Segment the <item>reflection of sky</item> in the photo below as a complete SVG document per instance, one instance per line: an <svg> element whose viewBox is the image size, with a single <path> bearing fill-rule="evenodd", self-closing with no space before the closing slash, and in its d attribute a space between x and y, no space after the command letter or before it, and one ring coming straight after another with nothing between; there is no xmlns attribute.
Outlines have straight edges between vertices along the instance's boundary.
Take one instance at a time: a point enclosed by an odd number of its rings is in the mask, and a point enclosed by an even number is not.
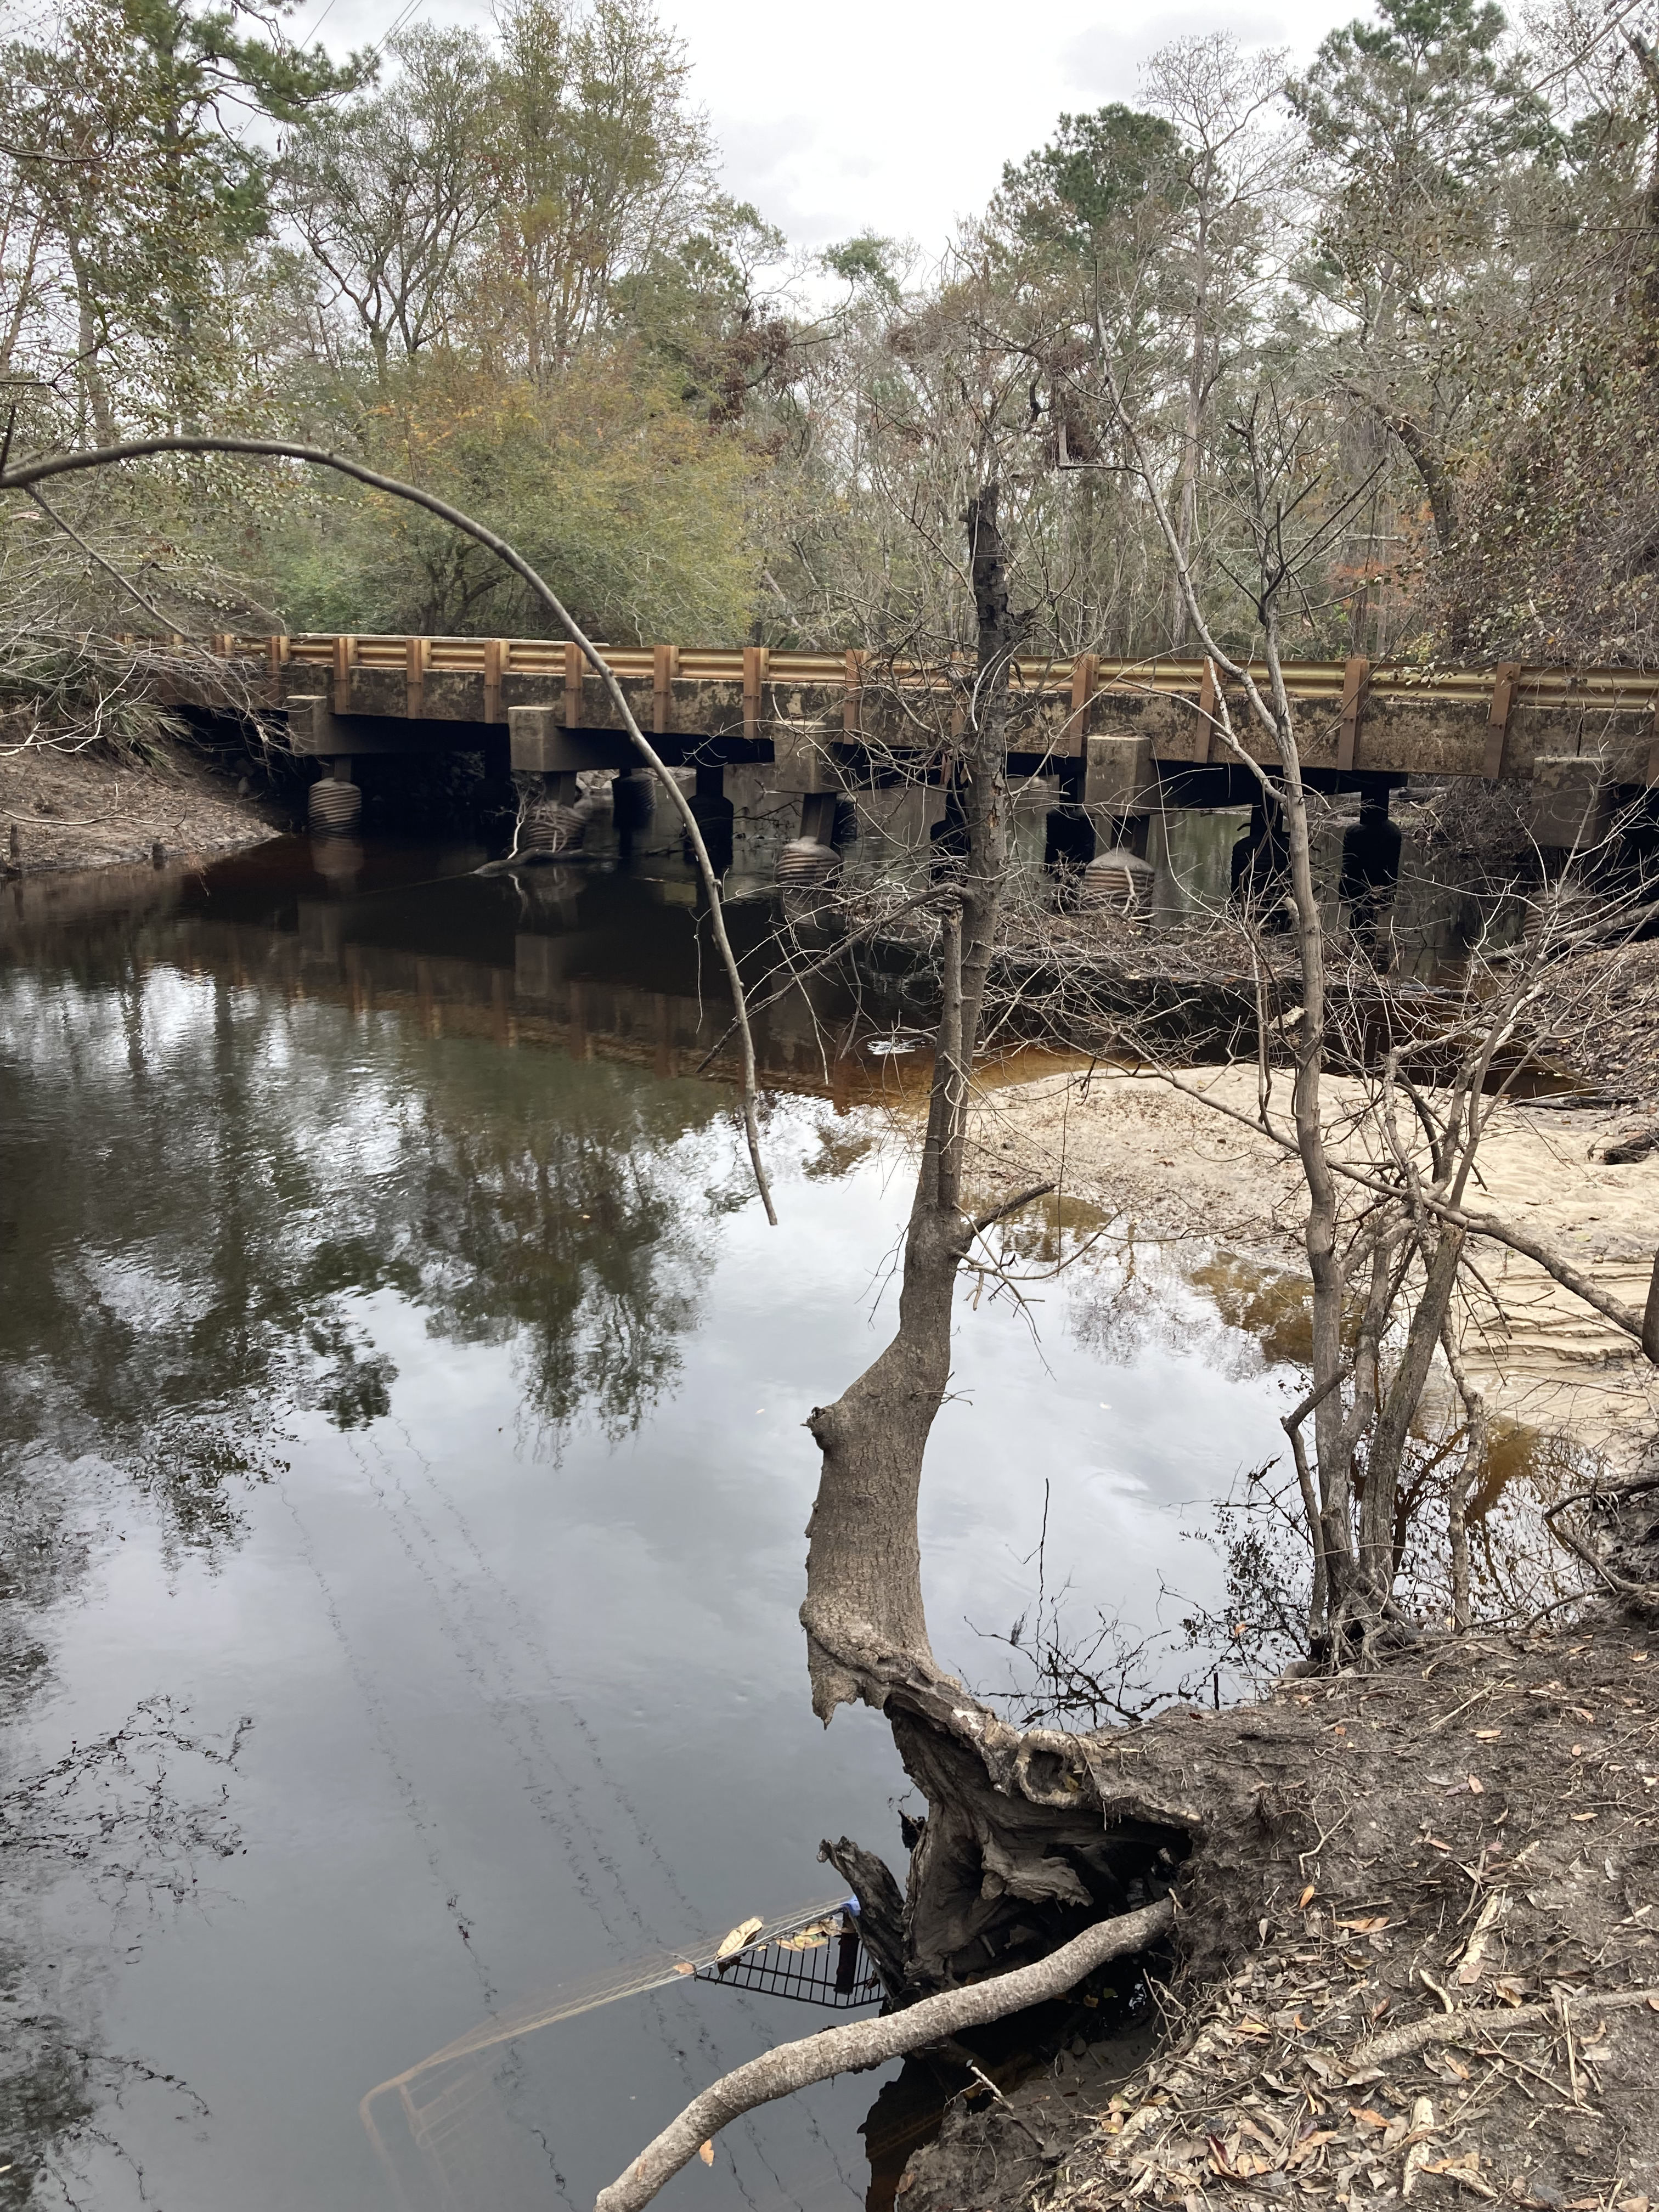
<svg viewBox="0 0 1659 2212"><path fill-rule="evenodd" d="M868 1363L892 1326L894 1291L872 1312L908 1195L903 1177L870 1159L838 1181L794 1173L828 1109L802 1103L773 1119L783 1225L769 1231L752 1203L703 1233L712 1261L678 1384L639 1431L614 1449L579 1422L551 1454L524 1417L513 1344L453 1344L431 1334L425 1311L389 1292L355 1301L352 1316L397 1369L390 1415L353 1432L296 1415L280 1481L250 1496L248 1536L207 1563L167 1550L133 1506L90 1589L57 1620L57 1672L41 1733L53 1745L114 1726L137 1696L165 1689L207 1730L256 1717L231 1797L246 1853L200 1868L203 1899L175 1917L117 1931L131 1948L109 1980L100 2034L191 2084L212 2117L183 2127L166 2099L132 2097L118 2132L170 2212L375 2207L384 2194L355 2117L359 2095L472 2025L488 2007L832 1888L817 1841L846 1832L901 1861L893 1802L904 1782L881 1722L844 1711L826 1735L811 1717L797 1610L817 1454L801 1422ZM1188 1589L1212 1568L1180 1534L1188 1509L1272 1450L1275 1411L1263 1386L1167 1350L1111 1366L1069 1332L1065 1285L1036 1285L1038 1327L1000 1303L961 1310L957 1370L930 1449L921 1513L927 1599L939 1656L983 1680L998 1673L967 1624L1004 1629L1029 1603L1048 1482L1049 1583L1072 1577L1080 1600L1152 1626L1160 1576ZM549 2032L523 2052L509 2102L546 2134L567 2200L580 2203L712 2072L822 2018L718 1992L629 2004ZM878 2084L843 2081L732 2134L742 2191L757 2205L861 2202L863 2167L854 2130ZM351 1079L333 1098L337 1173L385 1159L377 1133L386 1082L374 1024L353 1031ZM698 1132L676 1151L687 1205L727 1171L720 1143ZM694 2166L665 2202L708 2201L709 2179ZM127 2202L112 2163L102 2202Z"/></svg>

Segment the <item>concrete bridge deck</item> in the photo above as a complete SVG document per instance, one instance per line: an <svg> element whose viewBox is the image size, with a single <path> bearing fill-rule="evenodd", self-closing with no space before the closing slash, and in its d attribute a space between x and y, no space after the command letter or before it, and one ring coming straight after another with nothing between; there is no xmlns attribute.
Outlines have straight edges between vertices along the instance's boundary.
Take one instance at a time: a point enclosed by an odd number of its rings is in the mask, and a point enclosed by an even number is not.
<svg viewBox="0 0 1659 2212"><path fill-rule="evenodd" d="M1616 784L1659 783L1659 676L1619 669L1566 670L1507 664L1491 670L1428 670L1357 659L1287 664L1287 688L1302 713L1301 744L1308 765L1345 772L1414 773L1528 779L1538 757L1598 754ZM770 746L809 736L821 745L915 752L928 744L931 722L947 735L955 692L946 681L862 654L664 647L602 648L643 728L696 750L706 744ZM575 647L555 641L328 635L215 639L215 654L240 664L270 707L319 700L334 716L375 722L507 725L514 708L543 709L550 728L603 734L620 728L614 709ZM1148 740L1156 760L1174 766L1210 765L1218 758L1202 662L1189 659L1114 660L1091 656L1016 663L1011 737L1020 758L1079 758L1091 735L1137 735ZM1267 757L1237 700L1234 723L1249 750Z"/></svg>
<svg viewBox="0 0 1659 2212"><path fill-rule="evenodd" d="M1659 676L1618 669L1571 670L1507 664L1489 670L1432 670L1353 659L1287 665L1304 769L1316 788L1385 788L1415 773L1508 781L1533 787L1528 803L1540 842L1570 842L1596 793L1659 786ZM355 757L479 746L506 737L514 769L554 776L637 763L611 702L575 647L553 640L317 635L212 640L252 698L286 714L295 752L345 765ZM858 788L898 775L938 780L928 763L960 724L962 686L946 672L878 661L866 654L668 646L603 647L633 712L670 764L708 770L764 764L774 791L805 796ZM1115 660L1088 655L1017 663L1010 725L1010 767L1056 778L1061 795L1103 816L1134 817L1160 805L1215 806L1249 797L1252 780L1217 736L1205 664L1194 659ZM1239 698L1231 702L1233 727L1249 753L1266 764L1273 756Z"/></svg>

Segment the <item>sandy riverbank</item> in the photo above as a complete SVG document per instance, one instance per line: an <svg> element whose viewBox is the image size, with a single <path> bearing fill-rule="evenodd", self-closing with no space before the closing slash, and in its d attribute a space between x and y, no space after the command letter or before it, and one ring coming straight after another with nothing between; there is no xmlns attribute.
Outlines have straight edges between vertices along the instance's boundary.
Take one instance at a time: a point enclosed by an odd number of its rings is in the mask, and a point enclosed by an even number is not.
<svg viewBox="0 0 1659 2212"><path fill-rule="evenodd" d="M1250 1122L1258 1109L1255 1069L1237 1066L1188 1070L1177 1079L1194 1097L1157 1078L1103 1073L1061 1074L986 1091L974 1112L969 1170L974 1190L992 1202L1029 1184L1053 1179L1073 1201L1107 1219L1109 1236L1158 1248L1162 1259L1212 1298L1224 1318L1251 1325L1252 1313L1271 1315L1286 1351L1293 1345L1299 1313L1301 1190L1297 1162ZM1458 1326L1466 1358L1493 1413L1551 1434L1567 1434L1626 1462L1653 1433L1659 1401L1654 1372L1624 1336L1521 1255L1481 1239ZM1628 1114L1507 1104L1498 1108L1479 1154L1480 1182L1468 1201L1557 1244L1607 1290L1638 1311L1644 1303L1659 1234L1659 1153L1632 1164L1608 1164L1597 1153L1630 1120ZM1362 1087L1332 1078L1326 1085L1332 1141L1341 1156L1363 1163L1372 1133L1357 1121ZM1268 1110L1282 1129L1289 1109L1288 1083L1278 1076Z"/></svg>
<svg viewBox="0 0 1659 2212"><path fill-rule="evenodd" d="M169 861L220 854L261 842L287 827L286 817L266 799L252 795L184 744L173 744L161 751L155 765L93 749L70 753L38 747L0 751L0 866L9 873L72 870L149 860L157 844Z"/></svg>

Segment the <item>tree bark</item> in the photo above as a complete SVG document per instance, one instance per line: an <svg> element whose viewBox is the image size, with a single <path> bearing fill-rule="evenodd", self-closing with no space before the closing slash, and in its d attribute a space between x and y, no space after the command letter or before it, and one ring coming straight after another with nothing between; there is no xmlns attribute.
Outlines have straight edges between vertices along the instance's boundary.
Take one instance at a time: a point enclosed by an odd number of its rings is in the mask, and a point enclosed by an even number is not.
<svg viewBox="0 0 1659 2212"><path fill-rule="evenodd" d="M778 2047L735 2069L699 2095L597 2199L595 2212L638 2212L717 2132L745 2112L845 2070L869 2068L1066 1993L1100 1965L1144 1949L1174 1925L1174 1907L1164 1899L1118 1918L1100 1923L1035 1965L943 1993L901 2012L840 2026Z"/></svg>
<svg viewBox="0 0 1659 2212"><path fill-rule="evenodd" d="M968 848L958 908L943 925L941 1000L927 1133L906 1237L897 1332L884 1351L832 1406L813 1408L807 1425L823 1455L818 1492L808 1526L807 1595L801 1608L814 1710L826 1724L838 1705L862 1700L883 1709L895 1674L941 1679L929 1643L921 1596L917 1511L923 1454L949 1378L952 1307L957 1273L974 1231L961 1206L966 1097L1006 861L1006 729L1007 681L1015 640L994 482L983 487L966 514L979 647L960 748L946 766L965 820Z"/></svg>

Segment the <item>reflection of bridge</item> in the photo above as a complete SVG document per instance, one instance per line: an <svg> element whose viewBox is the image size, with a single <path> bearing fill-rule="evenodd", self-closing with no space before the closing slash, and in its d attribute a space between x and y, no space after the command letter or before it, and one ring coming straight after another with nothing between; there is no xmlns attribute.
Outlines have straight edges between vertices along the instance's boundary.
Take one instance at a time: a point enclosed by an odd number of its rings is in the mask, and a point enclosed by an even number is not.
<svg viewBox="0 0 1659 2212"><path fill-rule="evenodd" d="M264 848L215 866L209 897L185 891L182 913L166 918L166 957L186 969L341 1005L357 1013L396 1012L424 1034L556 1047L576 1058L633 1065L662 1079L739 1079L729 1000L706 956L700 967L693 912L651 896L651 886L588 870L541 870L526 897L510 883L461 876L422 884L418 898L399 896L394 882L358 895L341 864L360 853L349 839L325 844L329 872L293 898L293 847ZM926 1062L866 1057L858 1040L898 1015L896 990L874 979L870 1000L861 1010L847 988L823 981L757 1007L751 1018L762 1085L833 1099L838 1106L899 1091ZM745 917L762 926L752 909L729 909L740 939ZM283 871L279 896L266 890L273 866Z"/></svg>
<svg viewBox="0 0 1659 2212"><path fill-rule="evenodd" d="M1304 763L1316 785L1377 791L1412 773L1507 779L1530 785L1534 831L1546 844L1560 819L1578 820L1596 789L1659 784L1659 678L1618 670L1565 671L1505 665L1486 672L1430 672L1352 659L1287 666ZM267 707L286 710L296 751L345 763L360 756L471 747L507 739L514 768L554 776L635 763L616 711L574 646L514 639L313 635L213 641ZM605 648L631 709L671 765L695 767L711 781L730 767L764 768L770 790L810 799L911 768L921 773L959 711L957 688L946 674L886 665L862 654L664 647ZM1249 795L1248 777L1217 737L1205 666L1196 660L1118 661L1088 656L1017 663L1010 723L1011 760L1021 773L1054 776L1060 795L1120 820L1162 804L1214 806ZM1234 730L1256 759L1271 756L1239 701L1232 702Z"/></svg>

